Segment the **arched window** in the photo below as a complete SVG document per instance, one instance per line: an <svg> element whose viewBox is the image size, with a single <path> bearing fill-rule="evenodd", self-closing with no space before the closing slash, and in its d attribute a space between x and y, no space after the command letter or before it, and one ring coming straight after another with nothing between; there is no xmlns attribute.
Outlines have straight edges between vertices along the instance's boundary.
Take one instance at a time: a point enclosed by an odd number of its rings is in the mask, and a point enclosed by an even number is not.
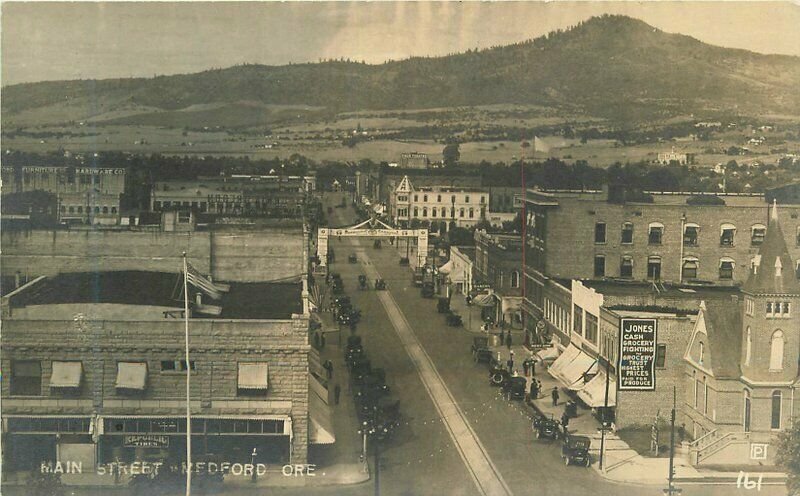
<svg viewBox="0 0 800 496"><path fill-rule="evenodd" d="M422 211L422 215L423 217L427 217L428 215L428 211L427 207L423 207Z"/></svg>
<svg viewBox="0 0 800 496"><path fill-rule="evenodd" d="M736 229L735 225L729 223L725 223L721 225L720 231L720 246L733 246Z"/></svg>
<svg viewBox="0 0 800 496"><path fill-rule="evenodd" d="M746 340L745 361L745 365L750 365L752 349L752 335L750 326L748 326L746 330Z"/></svg>
<svg viewBox="0 0 800 496"><path fill-rule="evenodd" d="M104 214L108 214L109 212L109 208L107 206L103 206L102 209L102 213Z"/></svg>
<svg viewBox="0 0 800 496"><path fill-rule="evenodd" d="M684 235L683 242L684 246L698 246L698 241L700 226L695 223L687 223L684 227Z"/></svg>
<svg viewBox="0 0 800 496"><path fill-rule="evenodd" d="M94 208L94 212L95 214L99 214L100 212L100 208L99 206L95 206Z"/></svg>
<svg viewBox="0 0 800 496"><path fill-rule="evenodd" d="M431 213L432 217L437 217L437 211L436 207L432 207L431 209Z"/></svg>
<svg viewBox="0 0 800 496"><path fill-rule="evenodd" d="M629 278L633 277L633 259L630 255L626 255L622 257L620 265L620 277L625 278Z"/></svg>
<svg viewBox="0 0 800 496"><path fill-rule="evenodd" d="M784 346L784 333L780 330L776 330L773 334L771 340L771 346L769 370L782 370L783 366Z"/></svg>
<svg viewBox="0 0 800 496"><path fill-rule="evenodd" d="M116 214L117 212L117 208L115 207L111 207L111 212L112 214Z"/></svg>
<svg viewBox="0 0 800 496"><path fill-rule="evenodd" d="M414 207L413 211L413 215L414 217L418 217L419 211L418 207Z"/></svg>
<svg viewBox="0 0 800 496"><path fill-rule="evenodd" d="M463 218L465 214L465 210L462 206L459 211L459 217L462 218Z"/></svg>
<svg viewBox="0 0 800 496"><path fill-rule="evenodd" d="M514 288L519 288L519 271L515 270L511 272L511 287Z"/></svg>
<svg viewBox="0 0 800 496"><path fill-rule="evenodd" d="M62 205L60 207L60 212L62 213L66 213L66 206Z"/></svg>
<svg viewBox="0 0 800 496"><path fill-rule="evenodd" d="M777 430L781 429L782 419L782 392L777 390L772 392L771 415L771 429L775 429Z"/></svg>
<svg viewBox="0 0 800 496"><path fill-rule="evenodd" d="M651 222L648 227L648 243L652 245L658 245L662 244L662 240L664 229L664 224L657 222Z"/></svg>
<svg viewBox="0 0 800 496"><path fill-rule="evenodd" d="M474 208L469 208L469 218L474 218Z"/></svg>
<svg viewBox="0 0 800 496"><path fill-rule="evenodd" d="M699 343L699 360L698 362L701 366L704 362L704 354L705 350L704 348L704 344L701 340Z"/></svg>
<svg viewBox="0 0 800 496"><path fill-rule="evenodd" d="M447 216L446 211L446 207L441 207L441 217L443 217L443 218Z"/></svg>

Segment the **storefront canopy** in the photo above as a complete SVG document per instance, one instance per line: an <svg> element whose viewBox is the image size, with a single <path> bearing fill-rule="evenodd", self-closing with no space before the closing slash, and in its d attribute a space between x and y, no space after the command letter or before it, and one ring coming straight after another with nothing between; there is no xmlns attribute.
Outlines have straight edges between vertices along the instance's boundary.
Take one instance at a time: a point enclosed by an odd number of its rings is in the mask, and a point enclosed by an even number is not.
<svg viewBox="0 0 800 496"><path fill-rule="evenodd" d="M72 362L52 361L52 373L50 381L50 388L76 388L80 386L82 374L82 362Z"/></svg>
<svg viewBox="0 0 800 496"><path fill-rule="evenodd" d="M564 386L569 387L575 386L580 387L581 384L575 384L587 374L596 373L597 365L596 360L571 343L564 352L551 366L548 370L551 376L560 381Z"/></svg>
<svg viewBox="0 0 800 496"><path fill-rule="evenodd" d="M552 359L556 359L559 355L559 350L557 346L550 346L552 347L545 348L538 351L535 355L536 358L541 361L546 361Z"/></svg>
<svg viewBox="0 0 800 496"><path fill-rule="evenodd" d="M495 305L497 301L497 297L493 292L488 294L482 294L476 295L472 301L472 303L478 306L483 307L490 307Z"/></svg>
<svg viewBox="0 0 800 496"><path fill-rule="evenodd" d="M144 362L119 362L116 383L117 388L144 390L147 376L147 364Z"/></svg>
<svg viewBox="0 0 800 496"><path fill-rule="evenodd" d="M601 371L590 381L582 388L577 392L578 396L583 400L586 405L592 408L596 408L605 406L605 399L606 377L605 372ZM608 406L613 408L616 404L616 382L612 377L608 383Z"/></svg>
<svg viewBox="0 0 800 496"><path fill-rule="evenodd" d="M448 275L451 273L453 265L452 261L449 261L443 265L439 268L439 273L442 274Z"/></svg>
<svg viewBox="0 0 800 496"><path fill-rule="evenodd" d="M238 376L238 389L268 389L268 363L239 363Z"/></svg>
<svg viewBox="0 0 800 496"><path fill-rule="evenodd" d="M331 410L319 396L313 391L309 391L309 442L313 444L331 444L335 442L335 438Z"/></svg>
<svg viewBox="0 0 800 496"><path fill-rule="evenodd" d="M581 350L571 343L556 360L551 365L548 370L553 377L557 377L557 374L578 356L581 352Z"/></svg>

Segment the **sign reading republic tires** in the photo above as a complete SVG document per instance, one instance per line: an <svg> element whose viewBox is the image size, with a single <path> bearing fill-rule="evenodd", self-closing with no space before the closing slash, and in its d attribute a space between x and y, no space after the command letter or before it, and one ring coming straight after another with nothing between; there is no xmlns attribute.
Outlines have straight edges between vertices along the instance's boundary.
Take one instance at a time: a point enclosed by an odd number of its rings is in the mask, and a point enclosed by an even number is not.
<svg viewBox="0 0 800 496"><path fill-rule="evenodd" d="M620 322L620 348L618 368L618 390L655 390L655 367L657 336L657 319L645 319L623 318Z"/></svg>

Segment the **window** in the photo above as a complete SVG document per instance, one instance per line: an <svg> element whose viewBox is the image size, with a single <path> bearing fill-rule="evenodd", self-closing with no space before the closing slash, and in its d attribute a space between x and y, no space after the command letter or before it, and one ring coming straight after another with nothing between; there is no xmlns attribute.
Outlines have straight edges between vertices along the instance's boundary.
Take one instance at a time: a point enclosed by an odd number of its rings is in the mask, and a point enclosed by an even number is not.
<svg viewBox="0 0 800 496"><path fill-rule="evenodd" d="M465 210L462 206L459 211L459 217L462 218L465 216Z"/></svg>
<svg viewBox="0 0 800 496"><path fill-rule="evenodd" d="M414 217L418 217L419 211L418 207L414 207L413 211L413 215Z"/></svg>
<svg viewBox="0 0 800 496"><path fill-rule="evenodd" d="M627 222L622 225L621 240L621 244L633 244L633 231L634 227L632 223Z"/></svg>
<svg viewBox="0 0 800 496"><path fill-rule="evenodd" d="M766 303L766 316L770 318L790 318L790 302L771 301Z"/></svg>
<svg viewBox="0 0 800 496"><path fill-rule="evenodd" d="M427 217L428 215L428 211L427 207L423 207L422 211L422 215L423 217Z"/></svg>
<svg viewBox="0 0 800 496"><path fill-rule="evenodd" d="M754 309L755 305L754 304L754 300L751 298L747 297L745 301L746 305L746 314L749 315L754 315Z"/></svg>
<svg viewBox="0 0 800 496"><path fill-rule="evenodd" d="M440 193L438 196L437 194L437 201L439 204L442 200L442 197Z"/></svg>
<svg viewBox="0 0 800 496"><path fill-rule="evenodd" d="M601 255L596 255L594 258L594 277L605 277L605 256Z"/></svg>
<svg viewBox="0 0 800 496"><path fill-rule="evenodd" d="M470 203L470 199L469 195L466 195L465 198L465 203Z"/></svg>
<svg viewBox="0 0 800 496"><path fill-rule="evenodd" d="M238 374L237 387L239 395L259 395L265 393L268 388L268 363L257 362L251 363L238 363Z"/></svg>
<svg viewBox="0 0 800 496"><path fill-rule="evenodd" d="M75 212L75 210L74 206L70 206L68 209L68 212L71 214Z"/></svg>
<svg viewBox="0 0 800 496"><path fill-rule="evenodd" d="M82 212L83 214L83 208L82 206L78 206L77 209L77 213L81 214Z"/></svg>
<svg viewBox="0 0 800 496"><path fill-rule="evenodd" d="M480 204L485 204L485 198L486 197L482 196L480 198Z"/></svg>
<svg viewBox="0 0 800 496"><path fill-rule="evenodd" d="M99 206L95 206L94 208L94 212L95 214L99 214L100 212L100 208Z"/></svg>
<svg viewBox="0 0 800 496"><path fill-rule="evenodd" d="M762 224L754 224L751 229L751 246L757 246L762 245L766 234L766 227Z"/></svg>
<svg viewBox="0 0 800 496"><path fill-rule="evenodd" d="M441 217L446 217L446 209L447 208L443 207L441 209Z"/></svg>
<svg viewBox="0 0 800 496"><path fill-rule="evenodd" d="M428 202L428 195L426 194L424 195L423 196L423 202Z"/></svg>
<svg viewBox="0 0 800 496"><path fill-rule="evenodd" d="M666 344L657 344L655 363L655 368L665 368L666 352Z"/></svg>
<svg viewBox="0 0 800 496"><path fill-rule="evenodd" d="M700 379L697 379L693 382L695 382L694 387L694 408L698 410L700 403L699 396L701 393Z"/></svg>
<svg viewBox="0 0 800 496"><path fill-rule="evenodd" d="M707 379L705 376L703 379L703 394L704 398L703 407L703 413L708 416L709 396L709 392Z"/></svg>
<svg viewBox="0 0 800 496"><path fill-rule="evenodd" d="M699 343L699 359L698 363L703 366L705 356L704 355L704 344L701 340Z"/></svg>
<svg viewBox="0 0 800 496"><path fill-rule="evenodd" d="M511 276L510 283L512 288L519 288L519 279L520 275L519 271L515 270L511 272Z"/></svg>
<svg viewBox="0 0 800 496"><path fill-rule="evenodd" d="M115 207L111 207L111 212L112 214L116 214L117 212L117 208Z"/></svg>
<svg viewBox="0 0 800 496"><path fill-rule="evenodd" d="M178 221L179 223L188 224L190 221L190 212L186 211L179 211L178 214Z"/></svg>
<svg viewBox="0 0 800 496"><path fill-rule="evenodd" d="M583 335L583 309L576 305L574 305L573 326L573 331L579 335Z"/></svg>
<svg viewBox="0 0 800 496"><path fill-rule="evenodd" d="M107 206L103 206L102 209L102 213L104 214L108 214L109 212L109 208Z"/></svg>
<svg viewBox="0 0 800 496"><path fill-rule="evenodd" d="M744 398L743 413L743 430L746 432L750 432L751 424L751 401L750 390L745 389L743 394Z"/></svg>
<svg viewBox="0 0 800 496"><path fill-rule="evenodd" d="M684 246L698 246L699 225L692 223L687 223L684 228L684 235L683 242Z"/></svg>
<svg viewBox="0 0 800 496"><path fill-rule="evenodd" d="M719 278L722 280L729 280L733 279L733 272L735 264L734 260L728 257L720 259L719 272Z"/></svg>
<svg viewBox="0 0 800 496"><path fill-rule="evenodd" d="M781 429L782 411L782 392L777 390L772 392L771 417L771 429L777 430Z"/></svg>
<svg viewBox="0 0 800 496"><path fill-rule="evenodd" d="M434 206L431 210L432 217L437 217L437 212L438 212L436 208Z"/></svg>
<svg viewBox="0 0 800 496"><path fill-rule="evenodd" d="M161 360L161 372L185 372L187 369L185 360ZM194 360L190 360L189 364L192 371L196 370L196 365Z"/></svg>
<svg viewBox="0 0 800 496"><path fill-rule="evenodd" d="M598 318L594 315L587 312L586 315L586 325L585 336L588 341L594 344L597 344L598 328Z"/></svg>
<svg viewBox="0 0 800 496"><path fill-rule="evenodd" d="M603 222L598 222L595 224L594 239L594 243L606 243L606 224Z"/></svg>
<svg viewBox="0 0 800 496"><path fill-rule="evenodd" d="M683 260L682 269L682 280L688 280L695 279L697 278L699 263L696 258L687 258Z"/></svg>
<svg viewBox="0 0 800 496"><path fill-rule="evenodd" d="M66 213L66 206L62 205L61 207L60 205L60 212L63 213L61 214Z"/></svg>
<svg viewBox="0 0 800 496"><path fill-rule="evenodd" d="M414 200L414 202L418 202L418 196L416 193L413 198Z"/></svg>
<svg viewBox="0 0 800 496"><path fill-rule="evenodd" d="M662 244L662 240L664 228L663 224L659 223L651 223L648 228L648 244L653 245L658 245Z"/></svg>
<svg viewBox="0 0 800 496"><path fill-rule="evenodd" d="M660 280L661 266L661 257L657 256L649 256L648 259L647 274L647 278L651 280Z"/></svg>
<svg viewBox="0 0 800 496"><path fill-rule="evenodd" d="M797 227L796 236L796 245L799 246L800 246L800 226Z"/></svg>
<svg viewBox="0 0 800 496"><path fill-rule="evenodd" d="M720 241L720 246L734 246L734 238L736 229L734 225L730 224L722 224L721 228Z"/></svg>
<svg viewBox="0 0 800 496"><path fill-rule="evenodd" d="M769 371L779 371L783 369L784 341L784 333L780 330L776 330L771 337L770 360Z"/></svg>
<svg viewBox="0 0 800 496"><path fill-rule="evenodd" d="M620 277L625 278L633 278L633 260L631 256L623 256L621 260L620 269Z"/></svg>
<svg viewBox="0 0 800 496"><path fill-rule="evenodd" d="M41 361L24 361L12 360L11 369L10 394L24 396L39 396L42 394L41 387L42 378Z"/></svg>
<svg viewBox="0 0 800 496"><path fill-rule="evenodd" d="M469 208L469 218L474 218L474 208Z"/></svg>
<svg viewBox="0 0 800 496"><path fill-rule="evenodd" d="M746 337L745 360L745 365L750 365L752 350L752 335L751 328L749 325L746 330Z"/></svg>

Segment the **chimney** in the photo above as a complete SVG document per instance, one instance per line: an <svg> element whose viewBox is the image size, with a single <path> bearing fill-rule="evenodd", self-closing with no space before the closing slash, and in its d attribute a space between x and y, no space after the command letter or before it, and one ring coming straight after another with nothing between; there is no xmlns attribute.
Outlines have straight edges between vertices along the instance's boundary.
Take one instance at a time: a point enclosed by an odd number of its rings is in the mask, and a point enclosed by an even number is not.
<svg viewBox="0 0 800 496"><path fill-rule="evenodd" d="M196 295L196 299L195 301L197 306L202 306L202 293L197 293Z"/></svg>

